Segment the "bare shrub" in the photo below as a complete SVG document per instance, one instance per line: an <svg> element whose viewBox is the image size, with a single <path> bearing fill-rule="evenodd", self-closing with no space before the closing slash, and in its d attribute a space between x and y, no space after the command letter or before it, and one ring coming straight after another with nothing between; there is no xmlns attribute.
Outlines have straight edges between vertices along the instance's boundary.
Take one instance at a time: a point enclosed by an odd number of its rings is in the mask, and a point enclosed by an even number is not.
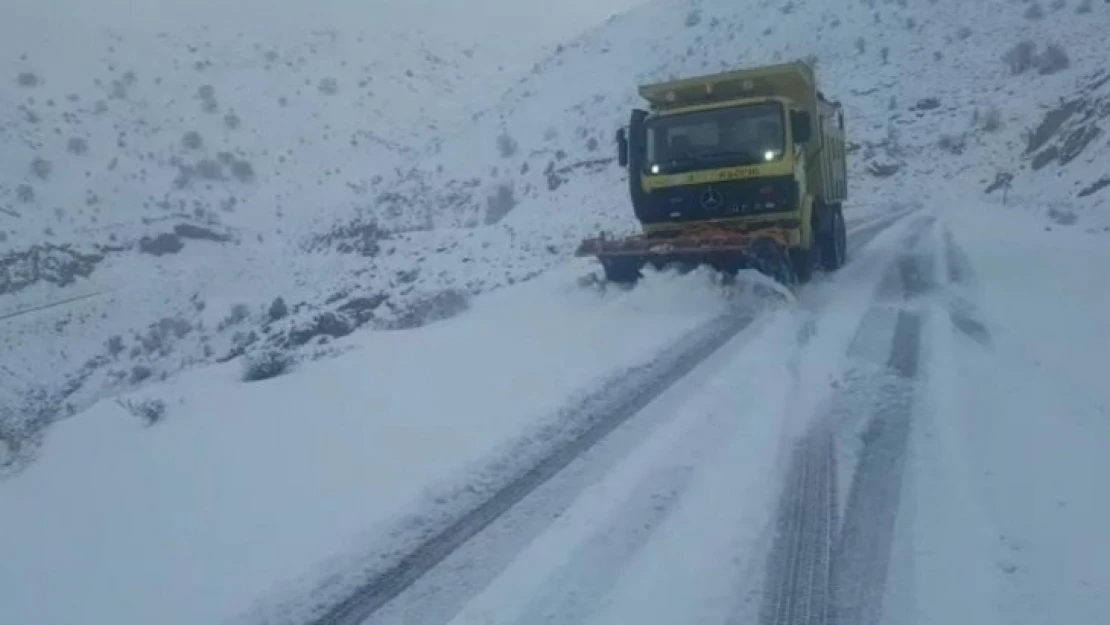
<svg viewBox="0 0 1110 625"><path fill-rule="evenodd" d="M16 198L23 203L32 203L35 199L35 193L34 189L30 184L22 183L16 186Z"/></svg>
<svg viewBox="0 0 1110 625"><path fill-rule="evenodd" d="M394 321L386 326L390 329L410 329L420 327L438 321L450 318L463 312L469 308L469 297L467 293L458 289L447 289L434 294L418 298L410 303L404 310L399 313Z"/></svg>
<svg viewBox="0 0 1110 625"><path fill-rule="evenodd" d="M131 367L131 372L127 380L132 384L138 384L150 380L150 376L154 375L154 371L148 365L138 364Z"/></svg>
<svg viewBox="0 0 1110 625"><path fill-rule="evenodd" d="M288 307L284 299L280 297L275 298L271 304L268 311L268 316L271 321L276 321L288 316Z"/></svg>
<svg viewBox="0 0 1110 625"><path fill-rule="evenodd" d="M34 72L22 72L17 75L16 81L19 86L28 88L35 87L41 84L41 80Z"/></svg>
<svg viewBox="0 0 1110 625"><path fill-rule="evenodd" d="M249 162L241 160L235 160L230 167L231 175L240 182L245 183L252 182L256 176L253 166Z"/></svg>
<svg viewBox="0 0 1110 625"><path fill-rule="evenodd" d="M326 95L335 95L338 91L338 81L334 78L324 78L319 81L317 88L320 93Z"/></svg>
<svg viewBox="0 0 1110 625"><path fill-rule="evenodd" d="M261 381L278 377L288 372L292 365L292 358L286 353L278 349L268 348L249 355L243 359L243 366L242 381L247 382Z"/></svg>
<svg viewBox="0 0 1110 625"><path fill-rule="evenodd" d="M81 155L87 153L88 149L87 139L75 137L69 139L67 142L67 151L72 154Z"/></svg>
<svg viewBox="0 0 1110 625"><path fill-rule="evenodd" d="M1056 44L1049 44L1041 54L1036 58L1035 63L1040 74L1045 75L1056 73L1070 67L1070 59L1062 47Z"/></svg>
<svg viewBox="0 0 1110 625"><path fill-rule="evenodd" d="M1010 49L1004 54L1003 59L1009 67L1013 75L1021 74L1033 67L1036 61L1036 44L1029 40L1023 40Z"/></svg>
<svg viewBox="0 0 1110 625"><path fill-rule="evenodd" d="M519 145L505 130L497 138L497 145L500 155L504 158L508 158L512 156L517 152Z"/></svg>
<svg viewBox="0 0 1110 625"><path fill-rule="evenodd" d="M1038 2L1034 2L1027 7L1022 16L1027 19L1034 20L1038 20L1043 18L1045 14L1044 10Z"/></svg>
<svg viewBox="0 0 1110 625"><path fill-rule="evenodd" d="M938 142L938 147L947 152L953 154L962 154L965 148L965 138L961 135L954 135L942 134Z"/></svg>
<svg viewBox="0 0 1110 625"><path fill-rule="evenodd" d="M117 358L125 349L122 337L119 335L114 335L107 340L105 344L106 349L113 359Z"/></svg>
<svg viewBox="0 0 1110 625"><path fill-rule="evenodd" d="M898 172L901 168L901 164L894 162L876 162L878 161L869 163L866 169L873 176L879 178L887 178L892 176Z"/></svg>
<svg viewBox="0 0 1110 625"><path fill-rule="evenodd" d="M185 148L193 150L200 149L203 145L203 138L197 131L188 131L182 136L181 143Z"/></svg>
<svg viewBox="0 0 1110 625"><path fill-rule="evenodd" d="M210 159L203 159L195 164L194 169L195 174L202 179L212 181L224 179L223 167L218 161Z"/></svg>
<svg viewBox="0 0 1110 625"><path fill-rule="evenodd" d="M239 303L232 306L227 316L219 322L218 329L222 330L228 327L239 324L247 319L250 315L250 308L244 303Z"/></svg>
<svg viewBox="0 0 1110 625"><path fill-rule="evenodd" d="M52 162L40 157L35 157L30 164L31 173L37 177L44 180L48 178L52 172L53 168Z"/></svg>
<svg viewBox="0 0 1110 625"><path fill-rule="evenodd" d="M1075 11L1079 14L1085 14L1090 13L1093 9L1092 0L1081 0Z"/></svg>
<svg viewBox="0 0 1110 625"><path fill-rule="evenodd" d="M13 406L5 401L0 403L0 478L16 474L34 462L44 441L45 430L50 420L50 405L25 410L23 406Z"/></svg>
<svg viewBox="0 0 1110 625"><path fill-rule="evenodd" d="M511 183L503 183L498 186L496 192L487 198L487 208L484 221L486 225L491 225L497 223L502 219L517 205L517 201L515 197L514 188Z"/></svg>
<svg viewBox="0 0 1110 625"><path fill-rule="evenodd" d="M684 23L686 27L690 28L696 26L700 23L702 18L702 14L700 9L694 9L689 11L686 15Z"/></svg>
<svg viewBox="0 0 1110 625"><path fill-rule="evenodd" d="M1077 215L1071 210L1052 207L1049 211L1049 217L1055 224L1066 226L1074 225L1077 221Z"/></svg>
<svg viewBox="0 0 1110 625"><path fill-rule="evenodd" d="M980 127L987 132L995 132L1002 128L1002 124L1001 113L997 107L991 106L982 117L980 121Z"/></svg>
<svg viewBox="0 0 1110 625"><path fill-rule="evenodd" d="M148 399L136 400L130 399L124 400L120 399L115 403L132 415L139 419L147 426L151 426L163 420L166 413L166 405L164 401L157 399Z"/></svg>

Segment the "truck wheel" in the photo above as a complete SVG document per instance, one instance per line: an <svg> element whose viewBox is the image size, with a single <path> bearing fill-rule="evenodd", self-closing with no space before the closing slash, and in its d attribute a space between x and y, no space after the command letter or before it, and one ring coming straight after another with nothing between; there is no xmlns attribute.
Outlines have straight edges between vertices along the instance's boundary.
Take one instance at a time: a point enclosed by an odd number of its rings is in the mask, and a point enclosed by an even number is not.
<svg viewBox="0 0 1110 625"><path fill-rule="evenodd" d="M826 228L820 232L817 243L818 252L822 269L827 272L832 272L837 270L845 264L847 256L846 229L840 204L828 207L830 213Z"/></svg>
<svg viewBox="0 0 1110 625"><path fill-rule="evenodd" d="M752 243L751 251L754 268L788 288L792 287L799 282L790 254L774 240L767 238L761 238Z"/></svg>
<svg viewBox="0 0 1110 625"><path fill-rule="evenodd" d="M607 281L619 284L634 284L641 278L640 264L637 260L625 258L608 258L601 261Z"/></svg>
<svg viewBox="0 0 1110 625"><path fill-rule="evenodd" d="M814 265L814 253L810 250L799 248L790 249L790 259L793 266L794 273L799 284L804 284L809 282L812 276Z"/></svg>

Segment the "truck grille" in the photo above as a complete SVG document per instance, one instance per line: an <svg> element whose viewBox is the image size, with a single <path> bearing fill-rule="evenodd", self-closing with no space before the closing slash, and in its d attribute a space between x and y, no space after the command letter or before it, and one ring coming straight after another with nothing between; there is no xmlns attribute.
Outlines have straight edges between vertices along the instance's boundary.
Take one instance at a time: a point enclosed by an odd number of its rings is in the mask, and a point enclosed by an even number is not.
<svg viewBox="0 0 1110 625"><path fill-rule="evenodd" d="M776 177L753 180L745 180L706 184L688 185L657 190L647 194L639 217L644 223L682 222L745 216L796 210L798 203L796 183L792 177Z"/></svg>

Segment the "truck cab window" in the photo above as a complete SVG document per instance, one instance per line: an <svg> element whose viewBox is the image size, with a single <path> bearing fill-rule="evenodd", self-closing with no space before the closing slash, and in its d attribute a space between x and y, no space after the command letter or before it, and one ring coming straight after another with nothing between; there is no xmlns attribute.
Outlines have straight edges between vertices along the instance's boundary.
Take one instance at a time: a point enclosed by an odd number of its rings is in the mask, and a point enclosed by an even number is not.
<svg viewBox="0 0 1110 625"><path fill-rule="evenodd" d="M694 170L707 165L725 167L774 161L782 158L785 145L784 119L782 107L776 103L761 103L740 107L703 111L658 117L647 124L647 167L651 172L672 173Z"/></svg>

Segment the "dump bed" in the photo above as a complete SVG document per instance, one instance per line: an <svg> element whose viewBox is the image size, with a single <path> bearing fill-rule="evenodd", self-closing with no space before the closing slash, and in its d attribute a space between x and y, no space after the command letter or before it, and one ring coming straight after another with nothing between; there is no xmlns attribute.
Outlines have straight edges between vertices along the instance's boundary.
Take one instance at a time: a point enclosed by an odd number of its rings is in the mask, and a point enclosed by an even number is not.
<svg viewBox="0 0 1110 625"><path fill-rule="evenodd" d="M651 110L659 112L690 106L754 97L785 97L794 101L814 117L818 117L818 94L813 69L803 62L787 63L699 76L641 86L638 93L649 102Z"/></svg>

